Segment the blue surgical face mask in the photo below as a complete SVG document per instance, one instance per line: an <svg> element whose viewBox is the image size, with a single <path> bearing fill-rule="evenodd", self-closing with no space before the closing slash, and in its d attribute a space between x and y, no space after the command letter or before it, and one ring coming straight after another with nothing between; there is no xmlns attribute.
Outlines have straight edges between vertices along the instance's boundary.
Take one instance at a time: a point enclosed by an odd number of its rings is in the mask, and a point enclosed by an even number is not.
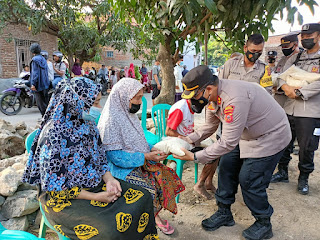
<svg viewBox="0 0 320 240"><path fill-rule="evenodd" d="M100 116L102 109L103 108L98 108L93 106L90 108L89 115L87 112L83 112L82 118L85 120L94 121Z"/></svg>
<svg viewBox="0 0 320 240"><path fill-rule="evenodd" d="M184 64L184 62L182 61L178 64L181 66L185 65Z"/></svg>

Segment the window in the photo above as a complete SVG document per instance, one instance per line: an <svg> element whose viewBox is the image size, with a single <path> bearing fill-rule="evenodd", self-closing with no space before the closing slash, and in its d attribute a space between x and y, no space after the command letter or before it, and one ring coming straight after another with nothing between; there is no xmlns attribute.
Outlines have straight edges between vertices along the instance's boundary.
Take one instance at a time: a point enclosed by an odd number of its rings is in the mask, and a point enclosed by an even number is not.
<svg viewBox="0 0 320 240"><path fill-rule="evenodd" d="M106 53L106 57L109 58L113 58L114 56L113 51L107 51Z"/></svg>
<svg viewBox="0 0 320 240"><path fill-rule="evenodd" d="M29 48L31 44L37 42L35 41L25 40L19 39L15 39L15 44L17 60L17 65L18 75L19 75L25 65L30 65L31 59L32 59L32 55Z"/></svg>

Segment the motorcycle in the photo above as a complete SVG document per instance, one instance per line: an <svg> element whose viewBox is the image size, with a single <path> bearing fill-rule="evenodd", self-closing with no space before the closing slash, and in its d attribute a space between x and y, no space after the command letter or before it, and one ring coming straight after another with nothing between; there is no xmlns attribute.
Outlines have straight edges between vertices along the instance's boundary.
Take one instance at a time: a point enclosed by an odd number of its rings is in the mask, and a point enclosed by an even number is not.
<svg viewBox="0 0 320 240"><path fill-rule="evenodd" d="M19 113L21 111L22 107L26 107L30 108L36 105L35 97L31 91L30 87L28 85L29 81L27 80L20 80L15 82L12 88L7 89L3 91L3 95L0 99L0 111L5 114L10 116L11 115L15 115Z"/></svg>
<svg viewBox="0 0 320 240"><path fill-rule="evenodd" d="M110 87L110 82L108 76L102 75L103 74L98 74L95 80L96 83L101 85L101 93L103 96L107 95L107 91Z"/></svg>

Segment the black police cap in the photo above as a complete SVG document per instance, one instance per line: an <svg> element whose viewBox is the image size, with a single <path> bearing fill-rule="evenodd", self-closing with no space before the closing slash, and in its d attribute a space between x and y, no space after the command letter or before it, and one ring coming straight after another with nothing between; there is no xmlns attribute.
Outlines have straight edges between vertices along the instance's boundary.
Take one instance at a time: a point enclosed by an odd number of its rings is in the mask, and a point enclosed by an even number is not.
<svg viewBox="0 0 320 240"><path fill-rule="evenodd" d="M269 56L273 56L273 57L277 56L277 52L275 51L268 51L267 55Z"/></svg>
<svg viewBox="0 0 320 240"><path fill-rule="evenodd" d="M302 25L302 28L301 33L304 33L308 34L316 32L320 32L320 23L310 23Z"/></svg>
<svg viewBox="0 0 320 240"><path fill-rule="evenodd" d="M297 42L298 40L298 34L299 36L300 32L292 32L290 33L289 33L283 37L281 39L281 44L278 46L281 46L285 44L288 44L293 42Z"/></svg>
<svg viewBox="0 0 320 240"><path fill-rule="evenodd" d="M190 99L195 96L197 91L204 88L205 87L216 80L217 80L217 76L213 75L211 71L208 67L204 65L200 65L200 66L194 68L189 71L182 80L182 82L184 87L184 91L182 94L182 98L189 99Z"/></svg>
<svg viewBox="0 0 320 240"><path fill-rule="evenodd" d="M320 33L320 23L310 23L308 24L304 24L302 27L301 33L310 34L314 32L319 31Z"/></svg>

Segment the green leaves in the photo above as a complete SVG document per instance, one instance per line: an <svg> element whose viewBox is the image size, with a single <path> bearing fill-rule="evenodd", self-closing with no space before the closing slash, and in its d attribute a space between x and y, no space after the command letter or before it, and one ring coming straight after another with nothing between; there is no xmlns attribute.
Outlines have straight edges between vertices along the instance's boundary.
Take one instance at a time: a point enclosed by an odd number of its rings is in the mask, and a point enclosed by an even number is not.
<svg viewBox="0 0 320 240"><path fill-rule="evenodd" d="M207 8L213 13L216 13L217 9L216 3L212 0L204 0L204 3ZM221 9L221 6L224 7L221 5L218 5L218 9L219 7L220 6ZM222 10L219 9L221 12Z"/></svg>

